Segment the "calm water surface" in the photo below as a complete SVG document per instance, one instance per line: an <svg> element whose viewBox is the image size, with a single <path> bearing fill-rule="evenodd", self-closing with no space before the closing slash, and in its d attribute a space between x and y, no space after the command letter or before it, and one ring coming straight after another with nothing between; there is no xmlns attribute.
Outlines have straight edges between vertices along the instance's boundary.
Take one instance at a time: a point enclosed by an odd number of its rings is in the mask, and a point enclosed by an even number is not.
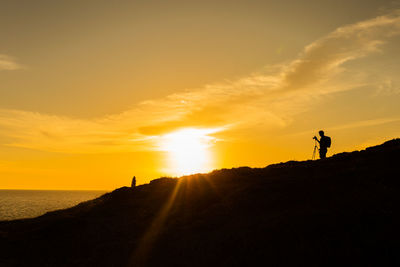
<svg viewBox="0 0 400 267"><path fill-rule="evenodd" d="M107 191L75 191L43 190L0 190L0 220L10 220L24 218L35 217L43 214L49 211L71 207L81 202L99 197Z"/></svg>

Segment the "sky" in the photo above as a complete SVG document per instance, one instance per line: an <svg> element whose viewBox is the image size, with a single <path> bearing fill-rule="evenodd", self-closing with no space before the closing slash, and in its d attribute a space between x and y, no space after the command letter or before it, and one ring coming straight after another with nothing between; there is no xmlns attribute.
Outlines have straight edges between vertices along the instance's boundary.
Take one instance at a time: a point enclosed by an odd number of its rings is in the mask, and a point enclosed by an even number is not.
<svg viewBox="0 0 400 267"><path fill-rule="evenodd" d="M311 159L314 145L312 138L321 128L333 140L327 156L346 151L358 150L400 136L400 1L364 0L197 1L63 1L38 1L0 0L0 189L112 189L130 184L132 175L140 185L162 176L173 176L242 166L261 167L282 161Z"/></svg>

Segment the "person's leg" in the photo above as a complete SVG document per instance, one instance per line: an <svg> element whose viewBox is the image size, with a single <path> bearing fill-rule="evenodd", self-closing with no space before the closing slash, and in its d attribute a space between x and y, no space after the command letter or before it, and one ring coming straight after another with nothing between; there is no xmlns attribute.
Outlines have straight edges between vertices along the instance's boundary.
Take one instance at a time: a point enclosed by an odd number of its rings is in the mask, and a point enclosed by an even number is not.
<svg viewBox="0 0 400 267"><path fill-rule="evenodd" d="M327 150L325 149L320 149L319 153L320 151L320 159L325 159L326 158Z"/></svg>

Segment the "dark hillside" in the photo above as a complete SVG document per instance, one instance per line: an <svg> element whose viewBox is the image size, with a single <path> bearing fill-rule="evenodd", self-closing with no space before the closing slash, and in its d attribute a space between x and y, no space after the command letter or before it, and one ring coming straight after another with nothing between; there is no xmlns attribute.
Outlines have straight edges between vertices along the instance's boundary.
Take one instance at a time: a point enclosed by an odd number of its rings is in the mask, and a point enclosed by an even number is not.
<svg viewBox="0 0 400 267"><path fill-rule="evenodd" d="M94 200L82 203L70 209L55 211L34 219L0 222L0 266L264 266L400 266L400 138L366 150L339 154L324 160L275 164L262 169L242 168L218 170L211 173L188 176L179 179L161 178L133 189L121 188Z"/></svg>

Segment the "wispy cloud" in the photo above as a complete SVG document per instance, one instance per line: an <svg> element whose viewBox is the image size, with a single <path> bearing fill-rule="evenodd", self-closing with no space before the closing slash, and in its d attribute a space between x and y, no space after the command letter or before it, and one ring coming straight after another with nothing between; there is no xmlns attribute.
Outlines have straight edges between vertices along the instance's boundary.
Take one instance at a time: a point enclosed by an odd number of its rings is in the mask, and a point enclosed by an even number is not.
<svg viewBox="0 0 400 267"><path fill-rule="evenodd" d="M395 95L400 93L400 87L392 78L388 77L387 77L380 80L376 87L377 87L374 96L381 95Z"/></svg>
<svg viewBox="0 0 400 267"><path fill-rule="evenodd" d="M347 123L346 123L335 125L330 126L329 129L331 131L339 131L353 129L358 128L375 126L393 123L397 123L400 122L400 117L389 117L387 118L381 118L364 120ZM311 136L314 132L315 134L315 130L309 130L305 131L291 133L284 136L297 136L306 135Z"/></svg>
<svg viewBox="0 0 400 267"><path fill-rule="evenodd" d="M392 37L400 33L400 21L399 12L396 11L388 15L378 17L373 19L342 27L337 29L333 32L307 46L299 58L289 64L286 72L284 72L284 85L283 90L289 90L308 89L308 85L314 85L325 81L342 71L341 66L345 63L352 60L366 56L371 53L380 51L381 46Z"/></svg>
<svg viewBox="0 0 400 267"><path fill-rule="evenodd" d="M21 69L22 67L22 65L18 64L15 59L9 56L0 54L0 71L3 70L14 70Z"/></svg>
<svg viewBox="0 0 400 267"><path fill-rule="evenodd" d="M232 124L245 123L256 123L262 121L269 123L273 126L284 126L289 122L292 115L307 108L310 100L314 100L318 96L335 92L353 89L367 83L360 77L353 77L343 82L333 80L345 72L345 63L379 52L383 45L393 37L400 34L400 21L399 12L397 11L386 15L342 27L308 45L293 61L283 64L266 68L266 70L235 81L227 81L222 84L215 84L209 85L204 88L170 96L167 100L176 103L186 103L186 112L176 120L152 125L152 129L161 131L168 128L172 128L192 122L197 122L193 118L207 118L208 123L228 123Z"/></svg>
<svg viewBox="0 0 400 267"><path fill-rule="evenodd" d="M283 127L290 123L292 116L309 107L309 101L319 96L339 91L352 89L365 83L363 79L347 79L345 83L334 79L346 72L346 63L378 52L393 37L400 34L400 21L399 10L389 14L339 28L307 46L294 60L280 65L267 67L261 71L234 81L208 85L204 87L170 95L164 98L146 101L125 112L91 120L81 120L17 110L0 110L0 135L14 140L7 145L62 152L124 151L153 148L155 143L154 139L168 132L185 127L197 127L223 129L248 126L262 122L270 127ZM0 55L0 69L11 69L18 67Z"/></svg>

